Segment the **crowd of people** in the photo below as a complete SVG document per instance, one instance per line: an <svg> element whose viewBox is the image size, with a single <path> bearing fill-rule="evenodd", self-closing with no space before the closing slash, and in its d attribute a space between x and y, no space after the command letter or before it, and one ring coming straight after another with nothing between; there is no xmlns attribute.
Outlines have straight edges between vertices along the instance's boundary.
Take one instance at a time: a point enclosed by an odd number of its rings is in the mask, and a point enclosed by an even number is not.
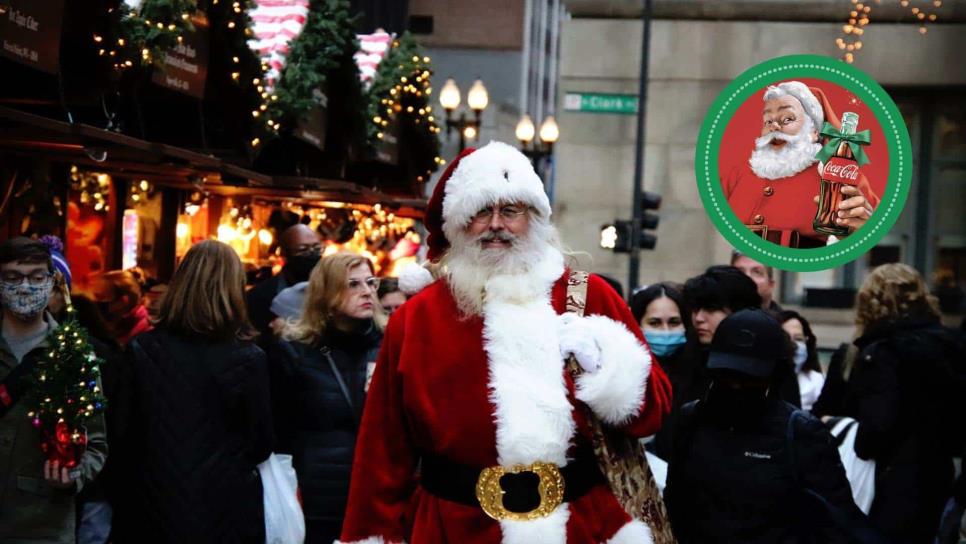
<svg viewBox="0 0 966 544"><path fill-rule="evenodd" d="M549 219L549 202L528 160L510 147L493 144L453 160L430 201L426 219L430 265L401 280L378 277L368 258L344 252L321 256L322 238L300 223L281 235L282 270L246 291L244 266L232 248L217 241L199 242L187 252L167 286L152 284L140 269L105 272L88 293L71 293L71 271L57 241L14 238L0 243L0 542L156 543L264 542L263 491L257 468L272 452L292 454L308 543L405 542L609 543L650 542L655 525L627 514L596 463L587 421L595 419L645 441L649 452L668 463L663 495L674 536L681 544L713 542L957 542L966 501L966 484L953 465L966 449L966 397L963 332L944 327L935 301L917 270L899 263L871 270L855 298L856 339L836 349L826 370L819 360L819 340L804 314L778 306L772 269L742 254L680 283L662 282L637 288L626 301L603 279L589 275L575 316L572 272ZM35 363L71 305L102 363L100 381L109 406L86 422L87 446L76 468L47 460L11 375ZM500 476L505 495L493 506L475 489L488 473L516 466L524 471ZM544 481L525 478L549 464L563 484L554 503ZM874 464L871 486L851 468L855 461ZM565 372L570 356L579 366Z"/></svg>

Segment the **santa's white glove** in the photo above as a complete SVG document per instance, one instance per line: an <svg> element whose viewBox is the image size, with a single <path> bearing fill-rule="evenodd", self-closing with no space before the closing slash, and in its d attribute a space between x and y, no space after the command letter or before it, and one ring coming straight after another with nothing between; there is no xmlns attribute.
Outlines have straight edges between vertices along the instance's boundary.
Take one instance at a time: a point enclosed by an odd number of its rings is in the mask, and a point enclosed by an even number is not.
<svg viewBox="0 0 966 544"><path fill-rule="evenodd" d="M571 354L575 357L583 370L592 374L601 368L601 351L594 337L593 331L583 318L571 312L560 315L558 325L559 347L562 359L566 360Z"/></svg>

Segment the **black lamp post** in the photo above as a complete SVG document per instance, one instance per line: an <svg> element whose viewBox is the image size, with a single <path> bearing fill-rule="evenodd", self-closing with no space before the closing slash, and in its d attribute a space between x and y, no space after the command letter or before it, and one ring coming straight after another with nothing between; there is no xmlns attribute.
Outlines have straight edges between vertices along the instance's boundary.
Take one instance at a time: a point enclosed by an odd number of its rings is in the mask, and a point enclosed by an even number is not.
<svg viewBox="0 0 966 544"><path fill-rule="evenodd" d="M448 79L441 90L440 95L440 102L446 113L447 138L454 129L459 133L459 151L461 152L465 149L467 141L472 141L478 138L481 122L482 111L488 106L488 94L482 80L477 79L471 87L467 95L467 104L473 112L472 118L468 118L465 111L461 112L458 117L454 114L461 101L461 93L453 79Z"/></svg>
<svg viewBox="0 0 966 544"><path fill-rule="evenodd" d="M523 153L530 158L539 175L543 177L542 167L544 160L552 155L554 143L559 139L559 128L553 116L546 117L541 125L539 133L539 141L535 139L536 133L535 126L529 115L524 115L518 123L515 133L520 143L520 148Z"/></svg>

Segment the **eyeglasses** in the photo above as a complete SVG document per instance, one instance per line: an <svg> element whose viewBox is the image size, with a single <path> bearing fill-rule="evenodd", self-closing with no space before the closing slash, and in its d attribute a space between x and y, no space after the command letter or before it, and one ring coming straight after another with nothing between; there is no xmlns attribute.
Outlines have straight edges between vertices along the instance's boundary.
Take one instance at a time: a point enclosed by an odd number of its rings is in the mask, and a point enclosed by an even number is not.
<svg viewBox="0 0 966 544"><path fill-rule="evenodd" d="M471 218L471 222L479 224L491 221L494 214L498 213L501 218L505 221L515 221L524 215L529 210L525 206L509 205L508 206L485 208L479 211Z"/></svg>
<svg viewBox="0 0 966 544"><path fill-rule="evenodd" d="M5 271L0 276L0 281L9 286L19 286L26 279L31 286L43 286L52 278L53 274L49 272L41 271L34 272L26 275L15 271Z"/></svg>
<svg viewBox="0 0 966 544"><path fill-rule="evenodd" d="M300 244L292 247L292 255L297 256L306 256L320 253L322 248L321 243L315 243L313 244Z"/></svg>
<svg viewBox="0 0 966 544"><path fill-rule="evenodd" d="M380 278L374 277L370 277L364 280L350 279L348 283L349 290L355 292L363 292L363 287L376 291L378 290L380 283Z"/></svg>

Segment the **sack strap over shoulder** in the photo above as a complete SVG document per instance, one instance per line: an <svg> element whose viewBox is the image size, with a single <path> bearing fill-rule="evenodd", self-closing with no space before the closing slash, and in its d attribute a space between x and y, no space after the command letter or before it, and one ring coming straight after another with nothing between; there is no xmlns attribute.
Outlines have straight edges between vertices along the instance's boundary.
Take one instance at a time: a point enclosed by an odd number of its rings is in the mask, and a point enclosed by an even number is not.
<svg viewBox="0 0 966 544"><path fill-rule="evenodd" d="M566 311L574 313L579 316L583 316L585 312L588 281L589 273L582 271L571 270L568 276L567 285L567 290ZM571 375L575 377L584 371L573 354L571 354L567 361L567 369Z"/></svg>
<svg viewBox="0 0 966 544"><path fill-rule="evenodd" d="M586 305L586 300L589 275L586 271L571 270L568 277L566 311L575 313L580 316L584 316Z"/></svg>

